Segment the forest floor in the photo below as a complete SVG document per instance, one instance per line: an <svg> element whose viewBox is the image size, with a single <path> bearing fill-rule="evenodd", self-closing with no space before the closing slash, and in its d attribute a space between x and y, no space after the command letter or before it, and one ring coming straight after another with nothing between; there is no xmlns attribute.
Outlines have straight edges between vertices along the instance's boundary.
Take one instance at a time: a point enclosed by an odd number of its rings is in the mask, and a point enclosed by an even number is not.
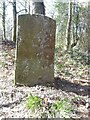
<svg viewBox="0 0 90 120"><path fill-rule="evenodd" d="M73 106L73 110L72 118L79 118L82 120L83 118L86 119L86 118L89 120L90 114L90 98L89 94L90 88L89 89L90 81L89 70L88 59L88 55L85 53L83 53L83 55L76 52L70 55L69 56L70 53L63 55L64 54L58 51L55 52L59 54L56 54L55 65L55 83L53 87L49 86L47 86L37 85L32 87L22 86L16 86L14 85L15 75L15 49L13 44L8 45L3 44L2 46L0 43L0 119L3 118L40 118L40 117L39 113L32 114L30 110L26 107L26 100L27 98L30 94L40 96L38 97L43 97L47 98L52 101L61 98L68 98L71 102Z"/></svg>

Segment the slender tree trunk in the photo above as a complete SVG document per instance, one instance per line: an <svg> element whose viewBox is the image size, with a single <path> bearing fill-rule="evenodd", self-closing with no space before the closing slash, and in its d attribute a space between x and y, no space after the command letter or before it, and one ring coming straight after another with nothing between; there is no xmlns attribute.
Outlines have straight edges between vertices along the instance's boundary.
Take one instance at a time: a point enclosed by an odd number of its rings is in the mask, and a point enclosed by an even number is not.
<svg viewBox="0 0 90 120"><path fill-rule="evenodd" d="M69 2L69 6L68 19L67 27L66 32L66 36L67 46L67 50L71 49L70 48L71 42L71 29L72 17L72 7L73 3L71 2Z"/></svg>
<svg viewBox="0 0 90 120"><path fill-rule="evenodd" d="M28 5L29 11L29 15L30 13L30 0L29 3L29 7Z"/></svg>
<svg viewBox="0 0 90 120"><path fill-rule="evenodd" d="M17 42L16 41L16 36L17 24L17 17L16 4L16 0L13 0L13 41Z"/></svg>
<svg viewBox="0 0 90 120"><path fill-rule="evenodd" d="M43 0L40 0L40 2L34 2L37 0L33 0L34 12L34 14L41 14L45 15L45 8Z"/></svg>
<svg viewBox="0 0 90 120"><path fill-rule="evenodd" d="M25 15L27 12L27 1L25 1Z"/></svg>
<svg viewBox="0 0 90 120"><path fill-rule="evenodd" d="M88 40L88 53L90 53L90 2L88 2L88 9L87 22L87 33L88 35L87 34Z"/></svg>
<svg viewBox="0 0 90 120"><path fill-rule="evenodd" d="M3 13L2 17L3 29L3 40L7 39L6 38L6 32L5 19L6 18L5 14L6 16L5 11L6 7L5 6L5 0L3 0Z"/></svg>
<svg viewBox="0 0 90 120"><path fill-rule="evenodd" d="M72 48L77 45L79 39L78 34L79 21L79 9L78 4L75 4L75 8L73 9L76 9L74 13L75 15L76 13L75 20L75 24L74 22L75 28L73 26L73 31L74 31L76 32L73 32L73 42L71 46L71 48ZM76 30L74 30L74 29L75 29Z"/></svg>

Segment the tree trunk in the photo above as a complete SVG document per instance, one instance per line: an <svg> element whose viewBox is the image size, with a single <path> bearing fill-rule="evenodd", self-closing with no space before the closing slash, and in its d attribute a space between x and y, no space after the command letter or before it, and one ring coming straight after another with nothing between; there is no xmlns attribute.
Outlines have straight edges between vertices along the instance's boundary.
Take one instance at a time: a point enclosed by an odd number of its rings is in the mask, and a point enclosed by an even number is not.
<svg viewBox="0 0 90 120"><path fill-rule="evenodd" d="M90 53L90 1L88 4L88 10L87 23L87 32L88 36L87 34L88 40L88 53Z"/></svg>
<svg viewBox="0 0 90 120"><path fill-rule="evenodd" d="M75 12L74 10L73 15L75 14L75 23L73 23L73 42L71 46L71 48L75 47L77 44L79 39L78 34L79 20L79 8L78 4L75 4L74 8ZM75 28L74 26L75 24ZM75 11L75 9L76 9L76 10ZM75 31L75 32L74 33L74 31Z"/></svg>
<svg viewBox="0 0 90 120"><path fill-rule="evenodd" d="M16 0L13 0L13 41L17 42L16 41L16 36L17 24L17 17L16 4Z"/></svg>
<svg viewBox="0 0 90 120"><path fill-rule="evenodd" d="M66 32L66 36L67 46L67 50L71 49L70 48L71 42L71 29L72 17L72 7L73 3L71 2L69 2L69 6L68 19L67 27Z"/></svg>
<svg viewBox="0 0 90 120"><path fill-rule="evenodd" d="M33 0L34 12L33 10L34 14L41 14L45 15L45 8L43 0L40 0L40 2L35 2L35 0Z"/></svg>
<svg viewBox="0 0 90 120"><path fill-rule="evenodd" d="M3 40L7 39L6 38L6 33L5 20L6 16L5 15L5 8L6 10L5 5L5 0L3 0L3 13L2 17L3 29Z"/></svg>
<svg viewBox="0 0 90 120"><path fill-rule="evenodd" d="M25 1L25 15L27 12L27 1Z"/></svg>
<svg viewBox="0 0 90 120"><path fill-rule="evenodd" d="M30 0L29 3L29 7L28 5L29 11L29 15L30 13Z"/></svg>

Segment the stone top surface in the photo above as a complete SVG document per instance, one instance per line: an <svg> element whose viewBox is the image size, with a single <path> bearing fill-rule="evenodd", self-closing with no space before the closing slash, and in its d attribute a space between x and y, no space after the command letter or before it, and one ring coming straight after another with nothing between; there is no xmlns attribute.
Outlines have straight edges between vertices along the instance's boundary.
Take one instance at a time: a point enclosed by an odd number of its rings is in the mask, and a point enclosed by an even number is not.
<svg viewBox="0 0 90 120"><path fill-rule="evenodd" d="M33 15L27 14L21 14L23 15L19 15L18 18L21 17L33 17L42 18L40 19L44 18L42 19L47 19L56 23L57 22L53 19L44 15L40 14L31 14Z"/></svg>

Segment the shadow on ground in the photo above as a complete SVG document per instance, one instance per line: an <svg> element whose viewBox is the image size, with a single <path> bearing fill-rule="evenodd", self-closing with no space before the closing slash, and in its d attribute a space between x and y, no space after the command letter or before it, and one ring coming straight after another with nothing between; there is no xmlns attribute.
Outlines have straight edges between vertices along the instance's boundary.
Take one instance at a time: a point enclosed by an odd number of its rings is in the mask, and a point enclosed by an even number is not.
<svg viewBox="0 0 90 120"><path fill-rule="evenodd" d="M56 77L55 80L54 85L56 89L60 89L67 92L73 92L79 95L85 96L90 95L89 90L90 92L90 86L88 85L89 86L85 85L83 86L79 84L73 83L71 83L71 82L64 79L62 79L58 77Z"/></svg>

